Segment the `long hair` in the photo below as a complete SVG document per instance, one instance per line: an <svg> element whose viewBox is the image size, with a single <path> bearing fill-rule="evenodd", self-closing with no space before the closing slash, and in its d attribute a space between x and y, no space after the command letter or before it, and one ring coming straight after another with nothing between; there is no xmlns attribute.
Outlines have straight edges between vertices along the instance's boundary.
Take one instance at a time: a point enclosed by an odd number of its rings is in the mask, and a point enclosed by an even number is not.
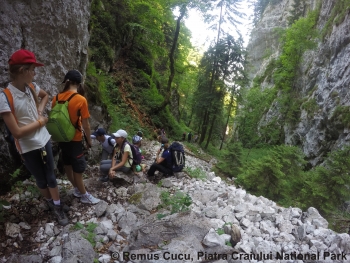
<svg viewBox="0 0 350 263"><path fill-rule="evenodd" d="M32 64L17 64L15 65L9 65L9 69L10 79L12 80L16 80L20 74L22 74L25 70L29 70ZM34 99L36 105L38 108L39 102L39 100L37 95L33 89L31 88L29 88L30 91ZM31 83L26 83L28 87L28 85Z"/></svg>
<svg viewBox="0 0 350 263"><path fill-rule="evenodd" d="M67 80L65 83L65 84L64 88L62 92L63 92L67 91L70 87L70 85L76 85L78 86L77 91L81 96L84 96L85 95L85 91L84 86L82 83L78 83L74 81Z"/></svg>

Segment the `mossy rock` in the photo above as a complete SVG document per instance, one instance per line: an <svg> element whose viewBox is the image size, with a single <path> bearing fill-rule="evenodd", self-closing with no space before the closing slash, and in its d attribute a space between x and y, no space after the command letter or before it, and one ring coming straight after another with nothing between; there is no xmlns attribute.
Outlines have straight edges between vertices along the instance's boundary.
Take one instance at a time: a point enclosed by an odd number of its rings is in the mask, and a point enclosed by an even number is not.
<svg viewBox="0 0 350 263"><path fill-rule="evenodd" d="M129 202L130 203L136 205L134 204L139 204L141 200L142 196L142 193L136 193L134 194L130 197Z"/></svg>

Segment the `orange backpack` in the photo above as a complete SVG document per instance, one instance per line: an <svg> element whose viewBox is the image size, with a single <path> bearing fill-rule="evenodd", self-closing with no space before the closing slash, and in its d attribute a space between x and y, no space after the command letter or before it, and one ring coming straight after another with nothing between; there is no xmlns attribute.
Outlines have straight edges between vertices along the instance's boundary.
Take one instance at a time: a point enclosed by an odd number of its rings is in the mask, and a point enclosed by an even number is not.
<svg viewBox="0 0 350 263"><path fill-rule="evenodd" d="M13 115L17 123L18 123L18 121L16 117L14 108L13 97L9 89L6 87L2 92L4 93L10 108ZM7 126L5 125L7 132L7 136L5 137L6 141L10 142L11 143L15 142L18 152L21 153L21 149L17 139L14 138L11 133ZM35 87L33 83L30 83L29 86L32 90L35 90Z"/></svg>

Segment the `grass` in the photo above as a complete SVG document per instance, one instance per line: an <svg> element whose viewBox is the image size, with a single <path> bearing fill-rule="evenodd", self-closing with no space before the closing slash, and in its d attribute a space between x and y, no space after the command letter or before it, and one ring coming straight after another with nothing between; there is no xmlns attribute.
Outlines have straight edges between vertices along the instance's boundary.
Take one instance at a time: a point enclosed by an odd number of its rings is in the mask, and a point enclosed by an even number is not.
<svg viewBox="0 0 350 263"><path fill-rule="evenodd" d="M167 191L163 191L162 193L161 191L161 199L162 203L158 206L158 209L165 208L165 209L169 209L171 210L171 214L188 211L189 210L189 206L192 204L192 200L190 196L180 191L178 191L173 194L171 194ZM162 214L158 214L157 217L159 219L165 216Z"/></svg>
<svg viewBox="0 0 350 263"><path fill-rule="evenodd" d="M195 168L187 167L186 166L185 171L191 178L195 178L198 179L203 180L203 181L207 179L206 174L204 171L199 168Z"/></svg>

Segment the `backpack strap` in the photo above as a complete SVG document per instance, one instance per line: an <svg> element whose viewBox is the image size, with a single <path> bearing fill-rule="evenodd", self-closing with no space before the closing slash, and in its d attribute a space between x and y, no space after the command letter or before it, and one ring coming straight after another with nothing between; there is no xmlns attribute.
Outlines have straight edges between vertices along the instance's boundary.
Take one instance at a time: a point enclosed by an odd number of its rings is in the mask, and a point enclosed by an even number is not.
<svg viewBox="0 0 350 263"><path fill-rule="evenodd" d="M114 146L111 141L113 138L111 135L110 137L108 137L107 141L108 139L108 143L110 146Z"/></svg>
<svg viewBox="0 0 350 263"><path fill-rule="evenodd" d="M56 96L56 103L62 104L66 102L66 101L68 102L76 95L80 93L75 92L77 93L73 93L68 99L63 101L59 101L58 94ZM75 125L74 126L77 130L81 131L81 130L78 124L79 122L79 117ZM77 114L78 117L82 116L80 115L80 111L78 111Z"/></svg>
<svg viewBox="0 0 350 263"><path fill-rule="evenodd" d="M79 93L73 93L68 99L63 101L59 101L58 97L58 93L56 96L56 102L58 103L62 103L62 104L66 102L67 100L69 102L74 96L78 94Z"/></svg>

